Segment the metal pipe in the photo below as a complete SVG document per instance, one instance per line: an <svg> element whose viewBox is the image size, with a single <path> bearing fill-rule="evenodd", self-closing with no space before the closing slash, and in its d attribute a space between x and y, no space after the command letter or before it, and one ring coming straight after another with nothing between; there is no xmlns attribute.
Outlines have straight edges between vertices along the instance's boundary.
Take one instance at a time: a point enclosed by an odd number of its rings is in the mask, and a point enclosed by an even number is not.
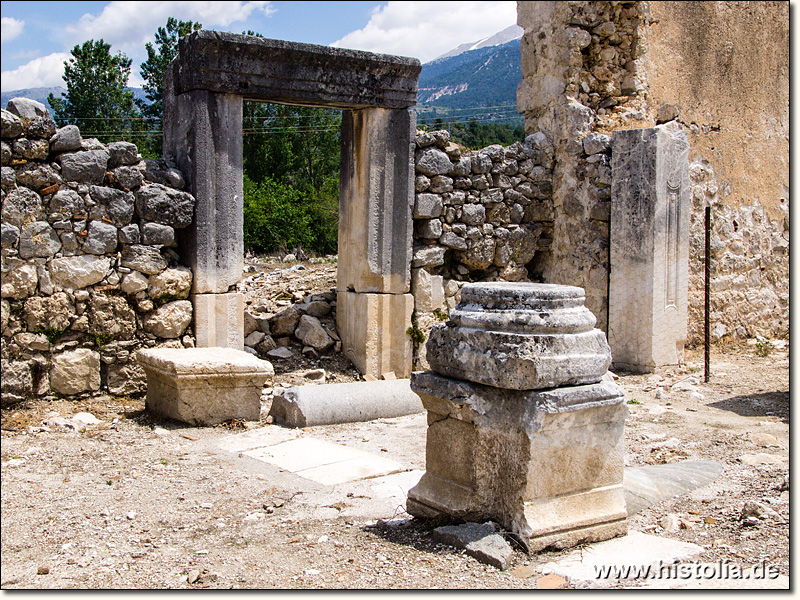
<svg viewBox="0 0 800 600"><path fill-rule="evenodd" d="M710 379L710 261L711 217L711 207L706 205L705 210L705 286L704 327L704 382L708 383Z"/></svg>

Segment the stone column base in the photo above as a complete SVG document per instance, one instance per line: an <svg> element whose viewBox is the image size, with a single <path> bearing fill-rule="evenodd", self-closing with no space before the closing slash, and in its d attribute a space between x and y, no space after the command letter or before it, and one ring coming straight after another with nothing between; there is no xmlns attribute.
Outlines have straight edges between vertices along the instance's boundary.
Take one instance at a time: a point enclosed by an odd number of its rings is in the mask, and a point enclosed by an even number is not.
<svg viewBox="0 0 800 600"><path fill-rule="evenodd" d="M244 298L242 293L226 293L224 294L197 294L192 297L194 309L194 321L196 346L200 348L220 347L238 350L244 350Z"/></svg>
<svg viewBox="0 0 800 600"><path fill-rule="evenodd" d="M414 300L412 294L389 294L345 292L339 291L337 295L337 325L344 353L363 375L369 374L379 378L385 373L392 372L399 378L408 378L412 369L412 342L406 331L411 325L411 317L414 306Z"/></svg>
<svg viewBox="0 0 800 600"><path fill-rule="evenodd" d="M512 391L449 378L430 371L411 375L412 390L419 394L428 413L426 473L408 495L407 512L427 519L441 514L465 520L494 520L516 535L529 551L569 547L585 542L599 541L627 533L627 514L623 489L624 453L623 429L627 410L622 392L607 375L599 383L530 391Z"/></svg>

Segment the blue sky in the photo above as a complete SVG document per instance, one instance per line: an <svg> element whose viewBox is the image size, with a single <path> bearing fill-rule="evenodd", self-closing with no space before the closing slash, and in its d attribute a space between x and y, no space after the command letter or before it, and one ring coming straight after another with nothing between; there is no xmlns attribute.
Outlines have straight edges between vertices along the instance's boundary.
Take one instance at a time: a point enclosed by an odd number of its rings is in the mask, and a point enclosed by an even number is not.
<svg viewBox="0 0 800 600"><path fill-rule="evenodd" d="M516 23L516 2L512 1L445 1L352 1L348 2L326 1L158 1L56 1L0 1L2 22L1 91L62 85L63 62L70 58L69 50L89 39L103 39L112 45L112 52L122 51L133 61L129 85L140 86L139 64L146 58L144 43L153 41L155 30L165 24L168 17L202 22L204 28L240 33L250 29L270 38L350 48L415 57L425 63L461 44L480 40Z"/></svg>

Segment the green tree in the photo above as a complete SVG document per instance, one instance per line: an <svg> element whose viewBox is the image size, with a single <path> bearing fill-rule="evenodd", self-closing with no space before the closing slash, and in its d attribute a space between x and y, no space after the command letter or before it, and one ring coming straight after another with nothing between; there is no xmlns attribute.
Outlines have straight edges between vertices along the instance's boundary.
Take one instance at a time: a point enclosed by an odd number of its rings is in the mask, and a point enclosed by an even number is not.
<svg viewBox="0 0 800 600"><path fill-rule="evenodd" d="M56 123L60 126L73 123L80 128L83 135L92 135L104 142L117 141L121 139L132 140L137 136L136 130L142 128L136 122L139 117L131 90L126 87L130 72L131 60L122 53L111 55L110 46L101 39L87 41L71 50L72 58L64 62L64 79L67 90L59 99L51 93L47 99L54 110Z"/></svg>
<svg viewBox="0 0 800 600"><path fill-rule="evenodd" d="M173 17L168 17L165 27L159 27L155 34L155 46L149 42L145 44L148 59L140 65L140 74L145 83L143 84L146 100L137 100L140 110L144 116L154 119L161 119L163 115L163 80L168 66L178 52L178 42L180 38L202 28L202 24L195 22L178 20Z"/></svg>

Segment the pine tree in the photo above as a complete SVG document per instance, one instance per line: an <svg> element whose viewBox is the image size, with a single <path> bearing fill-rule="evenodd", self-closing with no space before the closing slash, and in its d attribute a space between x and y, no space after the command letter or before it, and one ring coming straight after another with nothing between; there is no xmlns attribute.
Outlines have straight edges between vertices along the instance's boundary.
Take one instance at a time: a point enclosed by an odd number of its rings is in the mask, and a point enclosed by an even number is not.
<svg viewBox="0 0 800 600"><path fill-rule="evenodd" d="M155 36L155 46L148 42L145 46L148 58L140 66L140 74L145 82L143 87L147 101L138 100L137 103L143 115L149 118L160 120L163 115L163 79L168 66L178 52L178 42L180 38L202 28L202 24L190 21L181 21L169 16L165 27L158 27Z"/></svg>
<svg viewBox="0 0 800 600"><path fill-rule="evenodd" d="M51 93L47 99L54 110L56 123L60 126L71 124L77 125L84 136L93 136L104 142L115 141L132 138L138 116L132 91L126 87L132 61L122 53L111 55L110 46L101 39L87 41L71 50L72 58L64 62L64 76L67 92L62 94L62 98L57 98Z"/></svg>

